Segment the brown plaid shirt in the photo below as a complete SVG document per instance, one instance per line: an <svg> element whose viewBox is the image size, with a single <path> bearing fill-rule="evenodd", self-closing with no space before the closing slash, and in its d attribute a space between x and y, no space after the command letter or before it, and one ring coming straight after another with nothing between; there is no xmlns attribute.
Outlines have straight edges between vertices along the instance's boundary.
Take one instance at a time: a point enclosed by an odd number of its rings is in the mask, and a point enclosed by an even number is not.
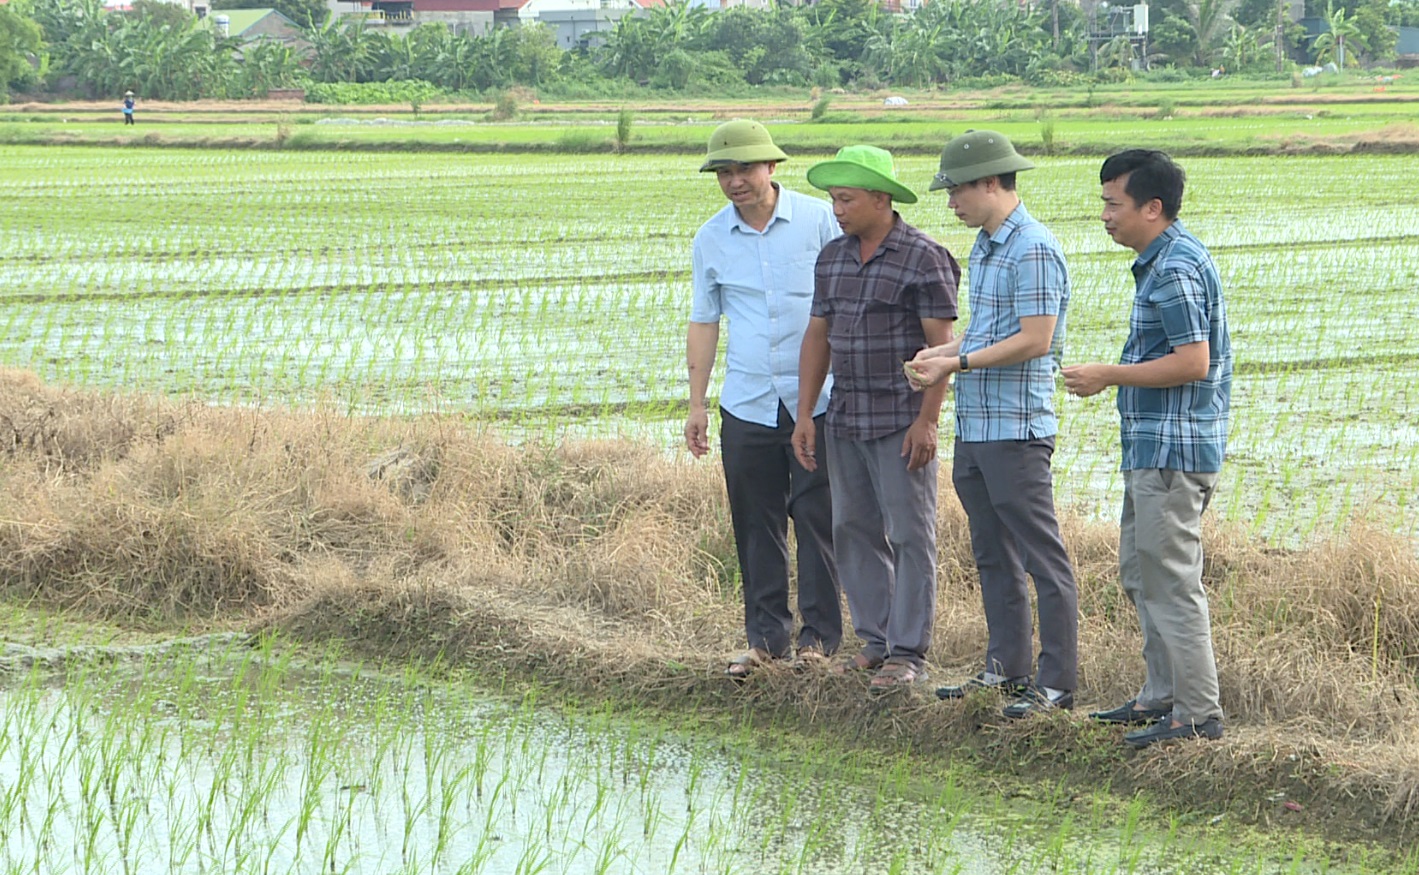
<svg viewBox="0 0 1419 875"><path fill-rule="evenodd" d="M864 265L861 261L858 237L843 235L826 244L817 258L812 316L827 319L834 382L827 413L827 427L833 436L851 440L872 440L908 427L921 412L922 395L911 390L901 366L927 343L920 319L955 319L957 315L957 286L962 271L947 249L897 216L892 230Z"/></svg>

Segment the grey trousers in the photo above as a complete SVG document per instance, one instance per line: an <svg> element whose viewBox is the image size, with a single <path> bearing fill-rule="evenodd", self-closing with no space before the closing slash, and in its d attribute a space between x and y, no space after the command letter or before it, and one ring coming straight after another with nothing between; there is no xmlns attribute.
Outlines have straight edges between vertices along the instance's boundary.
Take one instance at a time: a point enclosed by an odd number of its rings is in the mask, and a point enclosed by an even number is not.
<svg viewBox="0 0 1419 875"><path fill-rule="evenodd" d="M856 633L865 643L865 652L877 658L904 661L921 668L930 645L936 605L936 520L938 463L935 459L918 470L909 472L901 451L906 429L880 438L858 441L827 436L827 454L832 475L833 539L840 575Z"/></svg>
<svg viewBox="0 0 1419 875"><path fill-rule="evenodd" d="M775 428L741 420L721 410L721 449L744 595L745 629L749 645L781 657L790 654L793 617L789 607L788 523L791 517L797 542L798 608L802 623L798 636L798 647L818 647L829 655L839 648L842 636L840 593L832 542L832 506L826 461L813 473L798 463L790 444L795 422L781 402ZM818 416L818 459L825 459L823 416Z"/></svg>
<svg viewBox="0 0 1419 875"><path fill-rule="evenodd" d="M1121 519L1120 566L1122 585L1136 607L1141 628L1147 677L1136 699L1145 708L1173 707L1173 718L1183 724L1222 717L1207 597L1202 585L1201 516L1213 494L1218 477L1217 473L1193 473L1164 469L1139 469L1124 472L1125 492Z"/></svg>
<svg viewBox="0 0 1419 875"><path fill-rule="evenodd" d="M1033 579L1037 596L1040 646L1036 683L1060 690L1075 690L1077 683L1078 596L1074 573L1060 534L1055 512L1050 464L1055 442L1053 437L1029 440L955 443L952 475L955 488L968 517L973 551L980 578L980 589L988 630L985 670L1012 678L1033 675L1033 620L1026 575Z"/></svg>

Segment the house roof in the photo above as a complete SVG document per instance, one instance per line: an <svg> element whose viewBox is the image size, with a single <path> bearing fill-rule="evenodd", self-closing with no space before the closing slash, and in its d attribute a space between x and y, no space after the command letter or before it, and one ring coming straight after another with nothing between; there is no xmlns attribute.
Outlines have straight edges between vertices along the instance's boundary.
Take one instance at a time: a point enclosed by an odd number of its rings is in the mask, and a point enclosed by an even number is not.
<svg viewBox="0 0 1419 875"><path fill-rule="evenodd" d="M515 10L521 8L528 0L413 0L413 11L476 12L497 12L503 10Z"/></svg>
<svg viewBox="0 0 1419 875"><path fill-rule="evenodd" d="M300 28L297 24L279 11L272 8L260 8L256 9L226 9L212 10L206 20L214 21L216 16L225 14L228 18L228 34L233 37L238 36L269 16L275 15L293 28Z"/></svg>

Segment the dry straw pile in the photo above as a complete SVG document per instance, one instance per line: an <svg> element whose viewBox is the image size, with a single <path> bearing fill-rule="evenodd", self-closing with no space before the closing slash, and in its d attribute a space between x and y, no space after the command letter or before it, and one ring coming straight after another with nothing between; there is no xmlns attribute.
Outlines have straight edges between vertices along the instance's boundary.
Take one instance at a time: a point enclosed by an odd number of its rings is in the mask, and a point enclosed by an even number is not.
<svg viewBox="0 0 1419 875"><path fill-rule="evenodd" d="M1007 726L987 696L947 706L925 692L872 700L861 679L765 670L738 688L721 676L722 659L743 646L733 547L719 472L712 464L668 460L654 449L618 442L512 446L449 418L355 419L336 414L259 411L47 387L25 372L0 372L0 584L11 602L34 602L149 629L204 627L273 628L315 639L342 637L371 655L440 657L499 679L525 680L634 705L747 715L856 743L975 757L1001 770L1064 776L1126 790L1146 786L1172 802L1259 819L1314 820L1346 834L1364 832L1406 843L1419 834L1410 815L1419 801L1419 586L1414 544L1383 532L1356 528L1345 540L1300 551L1273 550L1234 531L1208 530L1208 578L1229 733L1223 742L1182 744L1138 755L1126 753L1112 732L1072 714ZM1131 696L1141 676L1136 619L1117 586L1114 525L1066 518L1064 532L1081 580L1081 704L1113 705ZM976 670L985 634L965 522L947 480L941 489L940 587L933 675L940 682Z"/></svg>

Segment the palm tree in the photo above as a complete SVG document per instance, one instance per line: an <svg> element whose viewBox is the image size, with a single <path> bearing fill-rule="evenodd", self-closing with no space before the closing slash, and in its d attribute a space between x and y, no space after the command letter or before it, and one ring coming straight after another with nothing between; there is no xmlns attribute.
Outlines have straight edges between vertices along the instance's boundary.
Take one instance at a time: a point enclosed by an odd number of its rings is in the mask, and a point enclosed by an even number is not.
<svg viewBox="0 0 1419 875"><path fill-rule="evenodd" d="M1197 63L1204 65L1211 65L1221 50L1224 37L1231 23L1230 12L1235 7L1237 0L1190 0L1185 6L1189 22L1194 28L1197 38Z"/></svg>
<svg viewBox="0 0 1419 875"><path fill-rule="evenodd" d="M1336 8L1332 0L1327 4L1326 17L1328 30L1316 38L1313 48L1316 52L1316 63L1321 64L1333 59L1342 71L1347 64L1346 51L1346 39L1359 38L1360 32L1354 21L1353 16L1349 15L1343 7Z"/></svg>

